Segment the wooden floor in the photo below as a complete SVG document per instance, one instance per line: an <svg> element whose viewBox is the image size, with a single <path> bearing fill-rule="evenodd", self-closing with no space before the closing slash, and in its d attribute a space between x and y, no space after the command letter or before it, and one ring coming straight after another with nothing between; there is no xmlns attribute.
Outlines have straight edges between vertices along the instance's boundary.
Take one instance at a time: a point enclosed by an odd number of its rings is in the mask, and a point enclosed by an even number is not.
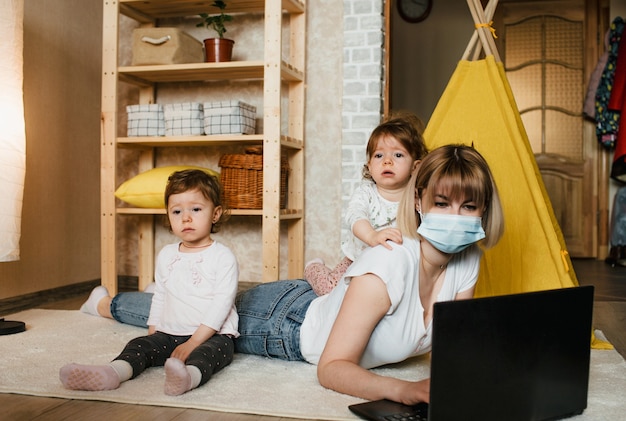
<svg viewBox="0 0 626 421"><path fill-rule="evenodd" d="M42 421L47 420L102 420L165 421L170 420L183 421L190 420L246 421L257 420L276 421L281 420L286 421L294 419L241 414L231 414L191 409L110 403L106 402L44 398L0 393L0 419L17 421L28 420ZM621 266L611 267L600 260L574 260L577 275L580 285L595 285L594 327L601 330L625 359L626 357L626 268ZM85 299L86 295L80 296L42 305L38 308L59 309L78 309Z"/></svg>

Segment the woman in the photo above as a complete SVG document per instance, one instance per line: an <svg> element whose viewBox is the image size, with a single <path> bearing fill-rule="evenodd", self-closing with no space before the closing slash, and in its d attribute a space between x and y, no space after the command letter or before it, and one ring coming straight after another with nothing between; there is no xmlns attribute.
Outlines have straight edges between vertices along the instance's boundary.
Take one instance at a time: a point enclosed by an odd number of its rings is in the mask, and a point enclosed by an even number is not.
<svg viewBox="0 0 626 421"><path fill-rule="evenodd" d="M381 376L366 369L404 360L430 351L432 335L431 326L434 302L472 298L478 275L481 252L477 244L485 248L493 247L504 233L503 216L496 187L487 164L475 149L462 145L448 145L435 150L425 157L418 171L414 173L398 212L398 225L404 237L403 244L390 243L392 250L379 245L368 250L350 266L341 283L328 295L317 297L306 280L281 281L259 285L239 295L236 304L240 318L239 327L240 336L235 342L236 351L289 360L301 360L318 365L318 379L324 387L343 393L371 400L383 398L407 404L429 401L429 379L413 382Z"/></svg>

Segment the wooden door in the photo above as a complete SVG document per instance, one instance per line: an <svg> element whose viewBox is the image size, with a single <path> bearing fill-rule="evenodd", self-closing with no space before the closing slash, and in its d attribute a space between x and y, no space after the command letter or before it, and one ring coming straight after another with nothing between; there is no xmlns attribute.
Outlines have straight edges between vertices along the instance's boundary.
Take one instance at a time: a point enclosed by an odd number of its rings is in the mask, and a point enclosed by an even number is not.
<svg viewBox="0 0 626 421"><path fill-rule="evenodd" d="M499 5L494 18L499 49L512 90L556 216L564 236L569 253L574 257L597 257L597 170L598 150L593 123L584 119L582 111L589 76L597 60L597 20L588 15L588 4L583 0L536 1L515 2L505 1Z"/></svg>

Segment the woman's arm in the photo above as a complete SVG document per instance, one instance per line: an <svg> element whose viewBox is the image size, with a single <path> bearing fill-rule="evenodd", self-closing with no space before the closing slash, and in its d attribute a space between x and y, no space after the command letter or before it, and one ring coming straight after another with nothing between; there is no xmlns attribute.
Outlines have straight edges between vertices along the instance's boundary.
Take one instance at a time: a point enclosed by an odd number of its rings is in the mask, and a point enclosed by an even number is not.
<svg viewBox="0 0 626 421"><path fill-rule="evenodd" d="M386 287L380 278L372 274L368 274L352 278L341 307L318 365L318 378L322 386L339 392L371 400L387 398L394 401L410 404L429 400L429 380L411 382L378 375L359 366L359 362L367 346L371 335L379 321L384 317L391 304Z"/></svg>

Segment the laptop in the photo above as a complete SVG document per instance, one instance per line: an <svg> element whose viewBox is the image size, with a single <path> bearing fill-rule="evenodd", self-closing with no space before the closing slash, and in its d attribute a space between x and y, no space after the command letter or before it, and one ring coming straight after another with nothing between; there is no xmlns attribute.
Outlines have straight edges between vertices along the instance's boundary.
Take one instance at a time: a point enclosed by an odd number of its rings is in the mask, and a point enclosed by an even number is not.
<svg viewBox="0 0 626 421"><path fill-rule="evenodd" d="M587 406L593 302L593 285L542 291L437 303L434 307L431 361L430 403L408 406L386 400L350 405L349 409L358 416L370 420L394 420L400 414L412 414L417 420L438 421L464 420L499 421L527 421L559 419L581 414Z"/></svg>

